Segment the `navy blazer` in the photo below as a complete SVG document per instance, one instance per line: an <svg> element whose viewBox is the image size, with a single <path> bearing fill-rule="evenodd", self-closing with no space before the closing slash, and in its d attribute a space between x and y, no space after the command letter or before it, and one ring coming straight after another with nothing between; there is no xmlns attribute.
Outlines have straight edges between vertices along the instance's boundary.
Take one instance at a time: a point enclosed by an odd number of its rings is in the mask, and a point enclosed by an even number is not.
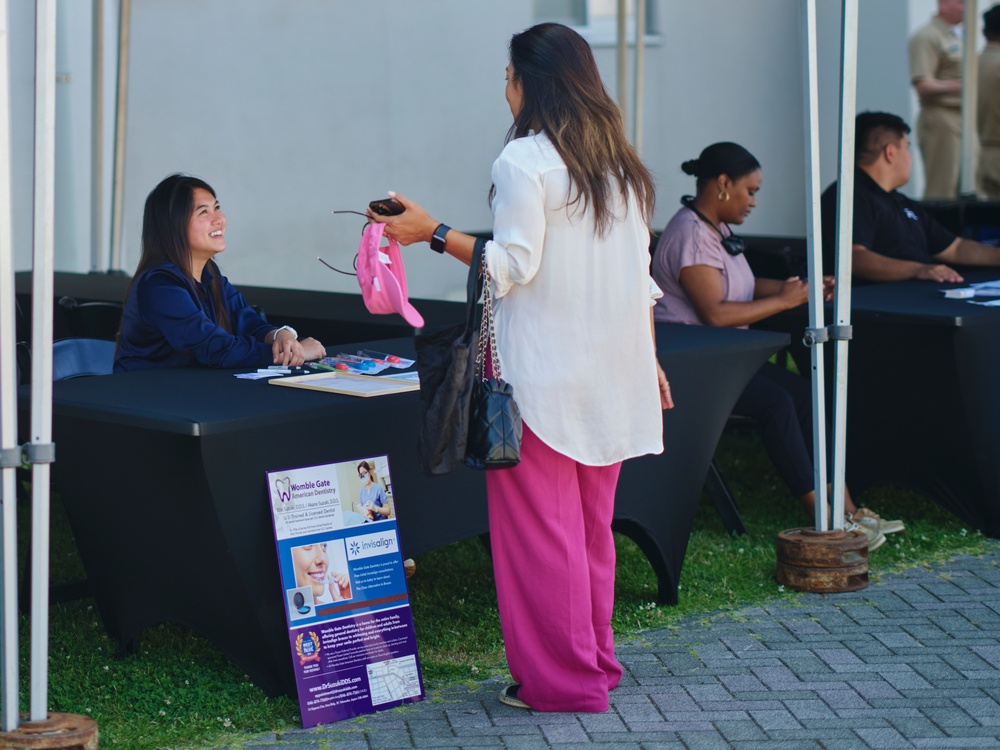
<svg viewBox="0 0 1000 750"><path fill-rule="evenodd" d="M115 356L114 371L118 372L164 367L206 366L224 368L265 367L273 363L272 345L264 342L265 335L276 328L266 322L246 302L240 293L222 275L221 280L222 293L233 334L218 325L209 292L213 276L210 263L206 264L200 282L193 283L172 263L166 262L147 270L134 280L125 302L120 335Z"/></svg>

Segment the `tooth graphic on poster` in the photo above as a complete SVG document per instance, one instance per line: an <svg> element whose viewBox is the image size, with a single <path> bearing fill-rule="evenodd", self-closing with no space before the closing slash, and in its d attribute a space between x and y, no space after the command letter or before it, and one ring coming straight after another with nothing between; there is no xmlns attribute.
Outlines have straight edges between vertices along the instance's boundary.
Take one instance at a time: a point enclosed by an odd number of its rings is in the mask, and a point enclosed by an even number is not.
<svg viewBox="0 0 1000 750"><path fill-rule="evenodd" d="M291 481L289 477L285 477L274 480L275 490L281 503L289 502L291 498L290 487Z"/></svg>

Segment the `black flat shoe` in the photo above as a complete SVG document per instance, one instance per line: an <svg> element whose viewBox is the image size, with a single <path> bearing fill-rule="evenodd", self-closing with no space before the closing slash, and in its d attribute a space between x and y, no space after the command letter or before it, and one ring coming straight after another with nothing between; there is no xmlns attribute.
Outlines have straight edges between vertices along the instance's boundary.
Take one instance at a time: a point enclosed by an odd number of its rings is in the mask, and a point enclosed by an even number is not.
<svg viewBox="0 0 1000 750"><path fill-rule="evenodd" d="M522 700L518 698L518 691L520 686L516 684L508 685L501 693L499 697L502 704L515 708L532 710L530 706Z"/></svg>

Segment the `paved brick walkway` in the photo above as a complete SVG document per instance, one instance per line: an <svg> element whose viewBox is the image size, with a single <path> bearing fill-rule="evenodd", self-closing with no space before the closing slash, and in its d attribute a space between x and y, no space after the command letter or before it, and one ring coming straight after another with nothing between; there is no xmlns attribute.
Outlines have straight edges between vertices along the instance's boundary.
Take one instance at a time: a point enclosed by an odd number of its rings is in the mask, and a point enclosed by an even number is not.
<svg viewBox="0 0 1000 750"><path fill-rule="evenodd" d="M341 724L259 737L241 745L248 750L374 750L382 748L507 748L519 750L580 747L704 750L837 750L905 748L1000 748L1000 542L983 558L962 556L947 564L885 576L862 592L824 596L813 594L712 619L682 622L679 627L644 633L642 638L620 645L618 655L627 672L623 684L613 692L607 714L542 714L505 707L496 699L504 681L450 687L435 692L420 703Z"/></svg>

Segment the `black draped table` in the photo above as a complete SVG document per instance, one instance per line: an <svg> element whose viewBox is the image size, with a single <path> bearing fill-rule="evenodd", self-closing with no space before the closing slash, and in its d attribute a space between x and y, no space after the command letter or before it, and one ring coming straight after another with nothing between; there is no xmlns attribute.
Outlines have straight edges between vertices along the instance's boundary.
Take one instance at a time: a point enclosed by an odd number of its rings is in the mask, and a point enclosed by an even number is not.
<svg viewBox="0 0 1000 750"><path fill-rule="evenodd" d="M444 477L426 477L418 469L415 449L420 400L416 392L365 399L276 386L233 378L234 371L170 368L54 382L53 431L58 453L52 476L62 498L107 631L126 646L133 645L144 627L164 620L185 623L228 653L258 685L271 694L294 690L265 480L267 471L388 454L403 554L408 556L488 531L484 476L466 469ZM658 349L679 406L665 417L665 454L628 461L622 472L615 514L615 526L638 542L658 575L660 601L677 602L677 582L701 488L726 417L752 373L789 338L779 333L665 325L657 325ZM371 342L371 348L406 356L413 352L411 338ZM30 393L21 389L22 408Z"/></svg>
<svg viewBox="0 0 1000 750"><path fill-rule="evenodd" d="M879 484L894 484L912 489L937 501L976 529L996 538L1000 535L1000 309L944 298L941 289L960 285L940 285L922 280L861 286L853 289L852 312L855 335L849 346L847 445L847 480L855 493ZM962 272L968 282L1000 278L1000 269Z"/></svg>

